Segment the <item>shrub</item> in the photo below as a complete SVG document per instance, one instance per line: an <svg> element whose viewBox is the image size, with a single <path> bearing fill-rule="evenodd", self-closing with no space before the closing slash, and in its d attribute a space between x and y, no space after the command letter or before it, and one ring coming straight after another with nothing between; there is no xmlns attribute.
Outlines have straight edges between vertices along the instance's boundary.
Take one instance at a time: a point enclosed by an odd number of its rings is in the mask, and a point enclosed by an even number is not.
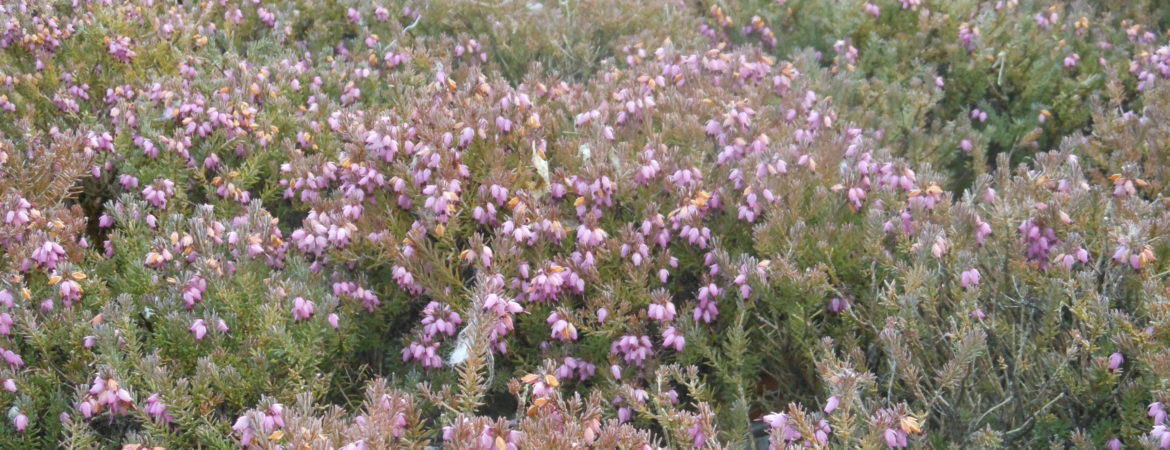
<svg viewBox="0 0 1170 450"><path fill-rule="evenodd" d="M1167 16L1157 2L899 1L562 2L132 2L23 0L0 9L0 357L0 405L9 412L0 441L15 448L70 447L453 448L860 447L1170 447L1166 426L1167 312L1166 110L1170 102Z"/></svg>

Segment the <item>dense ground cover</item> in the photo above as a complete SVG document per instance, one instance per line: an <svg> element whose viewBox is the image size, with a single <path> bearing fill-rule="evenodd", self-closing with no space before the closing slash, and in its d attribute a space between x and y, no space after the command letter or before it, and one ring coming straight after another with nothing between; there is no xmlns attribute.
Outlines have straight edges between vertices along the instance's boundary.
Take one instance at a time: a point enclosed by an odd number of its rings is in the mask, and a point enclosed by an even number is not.
<svg viewBox="0 0 1170 450"><path fill-rule="evenodd" d="M794 0L690 1L561 0L13 1L0 3L0 357L0 446L15 448L497 448L991 447L1170 448L1164 405L1170 398L1170 241L1170 10L1157 1Z"/></svg>

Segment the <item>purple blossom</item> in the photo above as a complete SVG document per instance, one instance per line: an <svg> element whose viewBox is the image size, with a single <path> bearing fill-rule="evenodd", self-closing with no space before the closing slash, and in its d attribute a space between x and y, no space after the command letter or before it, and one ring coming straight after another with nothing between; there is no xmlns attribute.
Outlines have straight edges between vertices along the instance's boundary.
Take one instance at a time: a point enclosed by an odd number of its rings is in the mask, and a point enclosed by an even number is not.
<svg viewBox="0 0 1170 450"><path fill-rule="evenodd" d="M462 323L460 316L447 305L437 302L432 301L424 309L422 323L424 326L424 335L428 339L432 339L442 334L448 336L453 336L456 332L456 327Z"/></svg>
<svg viewBox="0 0 1170 450"><path fill-rule="evenodd" d="M1109 356L1109 370L1114 371L1118 370L1124 362L1125 360L1122 354L1117 351Z"/></svg>
<svg viewBox="0 0 1170 450"><path fill-rule="evenodd" d="M207 328L204 319L196 319L191 326L189 330L194 336L197 341L201 341L207 333Z"/></svg>
<svg viewBox="0 0 1170 450"><path fill-rule="evenodd" d="M830 414L838 408L840 401L837 396L831 396L827 401L826 405L824 409L825 414Z"/></svg>
<svg viewBox="0 0 1170 450"><path fill-rule="evenodd" d="M29 420L27 416L22 413L18 413L13 419L13 425L17 431L23 433L27 428L29 424Z"/></svg>
<svg viewBox="0 0 1170 450"><path fill-rule="evenodd" d="M56 268L58 263L66 257L66 253L63 247L58 243L50 241L46 241L32 252L32 259L41 267L48 270L52 270Z"/></svg>
<svg viewBox="0 0 1170 450"><path fill-rule="evenodd" d="M112 377L99 375L95 377L87 397L78 407L84 417L89 418L106 410L112 417L125 415L133 404L133 399L128 391L121 387L120 383Z"/></svg>
<svg viewBox="0 0 1170 450"><path fill-rule="evenodd" d="M974 289L979 286L981 277L980 272L975 268L970 268L970 269L963 271L960 278L961 286L966 289Z"/></svg>
<svg viewBox="0 0 1170 450"><path fill-rule="evenodd" d="M168 404L161 402L161 394L155 393L147 398L144 409L154 420L163 423L169 423L173 420L167 410Z"/></svg>
<svg viewBox="0 0 1170 450"><path fill-rule="evenodd" d="M314 312L315 304L310 300L306 300L303 298L298 296L293 300L292 311L293 318L296 322L307 320L313 316L315 311Z"/></svg>
<svg viewBox="0 0 1170 450"><path fill-rule="evenodd" d="M107 39L107 51L116 59L124 63L128 63L136 57L136 54L132 48L132 44L130 38L125 36L121 36L111 39Z"/></svg>
<svg viewBox="0 0 1170 450"><path fill-rule="evenodd" d="M173 181L166 179L161 179L148 186L141 192L145 199L155 207L161 209L166 207L168 203L168 198L173 196L175 184Z"/></svg>
<svg viewBox="0 0 1170 450"><path fill-rule="evenodd" d="M681 352L685 346L686 340L682 333L677 330L673 325L665 329L662 334L663 338L663 348L672 348L676 351Z"/></svg>
<svg viewBox="0 0 1170 450"><path fill-rule="evenodd" d="M552 312L546 320L551 326L551 338L562 341L575 341L578 337L577 330L575 326L560 316L557 312Z"/></svg>
<svg viewBox="0 0 1170 450"><path fill-rule="evenodd" d="M651 342L648 336L641 336L625 335L612 343L610 353L620 355L625 362L641 367L643 366L647 358L654 353Z"/></svg>

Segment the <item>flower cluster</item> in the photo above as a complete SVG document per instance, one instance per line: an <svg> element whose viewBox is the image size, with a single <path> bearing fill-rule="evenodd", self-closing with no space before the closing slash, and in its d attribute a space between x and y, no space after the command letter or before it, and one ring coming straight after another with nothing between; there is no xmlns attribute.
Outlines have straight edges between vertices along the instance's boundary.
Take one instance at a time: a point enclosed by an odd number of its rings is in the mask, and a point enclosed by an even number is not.
<svg viewBox="0 0 1170 450"><path fill-rule="evenodd" d="M77 407L79 412L87 419L95 415L108 411L111 418L127 414L128 410L133 407L134 401L130 393L124 388L120 387L119 383L112 377L98 375L94 380L88 392L88 396Z"/></svg>

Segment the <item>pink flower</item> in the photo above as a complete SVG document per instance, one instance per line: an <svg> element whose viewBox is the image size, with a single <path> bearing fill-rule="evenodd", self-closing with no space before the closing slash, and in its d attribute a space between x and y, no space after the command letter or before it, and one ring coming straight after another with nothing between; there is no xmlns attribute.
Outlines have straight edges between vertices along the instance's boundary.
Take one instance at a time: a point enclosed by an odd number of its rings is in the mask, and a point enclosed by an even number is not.
<svg viewBox="0 0 1170 450"><path fill-rule="evenodd" d="M140 185L139 179L129 174L120 174L119 177L119 182L123 188L127 190L136 189Z"/></svg>
<svg viewBox="0 0 1170 450"><path fill-rule="evenodd" d="M108 40L107 50L114 58L123 63L129 62L136 57L136 53L132 48L132 43L130 38L126 36L120 36Z"/></svg>
<svg viewBox="0 0 1170 450"><path fill-rule="evenodd" d="M993 188L988 188L985 192L983 198L985 202L990 203L995 203L997 199L997 191Z"/></svg>
<svg viewBox="0 0 1170 450"><path fill-rule="evenodd" d="M653 319L663 322L671 322L674 320L676 313L675 305L671 301L666 301L662 303L653 303L648 306L648 316Z"/></svg>
<svg viewBox="0 0 1170 450"><path fill-rule="evenodd" d="M583 381L594 376L596 370L596 366L581 359L570 357L565 357L561 366L557 368L556 375L558 379L570 379L576 374L579 380Z"/></svg>
<svg viewBox="0 0 1170 450"><path fill-rule="evenodd" d="M3 381L3 385L4 389L10 392L16 393L18 390L16 383L14 379L9 378Z"/></svg>
<svg viewBox="0 0 1170 450"><path fill-rule="evenodd" d="M590 228L583 224L577 228L577 242L579 247L586 248L602 245L608 236L606 232L600 228Z"/></svg>
<svg viewBox="0 0 1170 450"><path fill-rule="evenodd" d="M339 318L336 313L332 313L328 315L327 320L331 327L335 329L339 329Z"/></svg>
<svg viewBox="0 0 1170 450"><path fill-rule="evenodd" d="M627 363L632 364L642 367L646 359L654 353L651 342L648 336L625 335L615 341L611 345L611 354L621 354L623 359Z"/></svg>
<svg viewBox="0 0 1170 450"><path fill-rule="evenodd" d="M560 316L557 312L552 312L545 322L551 324L551 338L563 341L575 341L578 337L577 331L574 325L562 318Z"/></svg>
<svg viewBox="0 0 1170 450"><path fill-rule="evenodd" d="M540 398L547 397L553 393L559 384L553 375L527 374L522 379L523 382L532 386L532 394L534 398Z"/></svg>
<svg viewBox="0 0 1170 450"><path fill-rule="evenodd" d="M314 302L310 301L298 296L294 300L292 308L292 314L295 321L302 321L311 318L314 314L314 310L315 306Z"/></svg>
<svg viewBox="0 0 1170 450"><path fill-rule="evenodd" d="M986 112L979 109L973 109L971 112L971 118L980 122L981 123L985 122L988 118L988 114Z"/></svg>
<svg viewBox="0 0 1170 450"><path fill-rule="evenodd" d="M936 258L941 258L946 255L949 250L950 246L949 241L940 235L936 239L932 245L931 250L932 255ZM918 198L923 198L921 197L915 197Z"/></svg>
<svg viewBox="0 0 1170 450"><path fill-rule="evenodd" d="M779 436L783 442L779 442L771 441L772 448L784 448L801 439L802 435L790 421L787 413L773 413L764 416L761 420L765 423L772 429L775 436L777 429Z"/></svg>
<svg viewBox="0 0 1170 450"><path fill-rule="evenodd" d="M56 242L47 241L32 252L32 258L39 266L50 270L55 269L57 265L66 255L64 248Z"/></svg>
<svg viewBox="0 0 1170 450"><path fill-rule="evenodd" d="M1165 425L1156 425L1150 433L1151 437L1158 442L1158 446L1163 449L1170 448L1170 432Z"/></svg>
<svg viewBox="0 0 1170 450"><path fill-rule="evenodd" d="M27 416L22 413L18 413L13 419L14 426L18 432L24 432L28 426L29 420Z"/></svg>
<svg viewBox="0 0 1170 450"><path fill-rule="evenodd" d="M961 286L966 289L973 289L979 285L981 277L980 272L975 268L971 268L961 273Z"/></svg>
<svg viewBox="0 0 1170 450"><path fill-rule="evenodd" d="M429 340L441 334L452 336L456 333L456 326L462 323L460 316L447 305L439 302L432 301L424 308L422 323L424 326L424 336Z"/></svg>
<svg viewBox="0 0 1170 450"><path fill-rule="evenodd" d="M8 210L5 214L3 223L19 227L31 221L32 215L32 205L23 197L15 201L15 205L10 205Z"/></svg>
<svg viewBox="0 0 1170 450"><path fill-rule="evenodd" d="M836 314L849 309L849 305L848 301L840 298L834 297L829 302L828 306L828 310L833 313Z"/></svg>
<svg viewBox="0 0 1170 450"><path fill-rule="evenodd" d="M248 447L251 443L255 434L255 430L253 429L247 416L240 416L232 426L233 431L241 435L240 440L241 446Z"/></svg>
<svg viewBox="0 0 1170 450"><path fill-rule="evenodd" d="M155 183L146 187L142 192L145 199L153 206L161 209L166 207L168 203L168 198L174 195L175 182L167 179L155 180Z"/></svg>
<svg viewBox="0 0 1170 450"><path fill-rule="evenodd" d="M260 413L258 421L255 425L259 425L259 430L253 427L254 423L247 415L239 417L232 427L233 431L240 434L241 444L244 447L249 447L256 435L267 436L279 429L284 428L285 424L283 417L283 405L279 403L272 403L265 410Z"/></svg>
<svg viewBox="0 0 1170 450"><path fill-rule="evenodd" d="M1132 248L1124 244L1119 246L1118 250L1114 254L1113 259L1119 263L1128 265L1135 270L1140 270L1157 259L1151 246L1147 245L1140 249Z"/></svg>
<svg viewBox="0 0 1170 450"><path fill-rule="evenodd" d="M14 322L11 316L7 313L0 313L0 335L5 336L9 336Z"/></svg>
<svg viewBox="0 0 1170 450"><path fill-rule="evenodd" d="M188 310L192 310L197 303L201 302L203 298L203 294L206 290L207 283L201 276L195 275L186 283L182 291L182 297Z"/></svg>
<svg viewBox="0 0 1170 450"><path fill-rule="evenodd" d="M471 143L475 136L475 131L470 127L466 127L460 132L459 147L466 147Z"/></svg>
<svg viewBox="0 0 1170 450"><path fill-rule="evenodd" d="M1109 358L1109 370L1114 371L1118 370L1124 362L1124 358L1122 354L1118 352L1112 353Z"/></svg>
<svg viewBox="0 0 1170 450"><path fill-rule="evenodd" d="M886 429L884 433L884 439L888 446L892 448L904 448L908 445L906 433L899 429Z"/></svg>
<svg viewBox="0 0 1170 450"><path fill-rule="evenodd" d="M119 382L112 377L99 375L96 376L86 399L78 406L84 416L88 418L95 414L99 413L106 408L112 416L124 416L133 404L133 399L128 391L120 386Z"/></svg>
<svg viewBox="0 0 1170 450"><path fill-rule="evenodd" d="M708 285L701 287L697 295L698 303L693 312L693 319L697 322L701 320L706 323L710 323L718 316L719 312L716 303L722 292L720 288L713 282Z"/></svg>
<svg viewBox="0 0 1170 450"><path fill-rule="evenodd" d="M663 345L664 348L673 348L677 351L682 351L685 346L686 340L682 333L678 331L675 327L671 326L663 331L662 335L664 340Z"/></svg>
<svg viewBox="0 0 1170 450"><path fill-rule="evenodd" d="M824 411L827 414L831 414L834 410L838 408L840 401L837 396L831 396L827 401Z"/></svg>
<svg viewBox="0 0 1170 450"><path fill-rule="evenodd" d="M403 358L404 363L414 360L420 361L423 367L438 368L442 366L442 360L438 355L439 342L425 343L415 342L410 342L410 345L402 350Z"/></svg>
<svg viewBox="0 0 1170 450"><path fill-rule="evenodd" d="M1148 410L1148 416L1154 419L1155 425L1162 425L1167 417L1167 414L1160 402L1154 402L1149 405Z"/></svg>
<svg viewBox="0 0 1170 450"><path fill-rule="evenodd" d="M689 430L689 434L693 442L694 448L701 448L706 443L707 437L704 431L700 422L696 421L693 427Z"/></svg>
<svg viewBox="0 0 1170 450"><path fill-rule="evenodd" d="M172 418L167 411L167 404L161 401L161 394L156 393L147 398L144 410L153 417L155 421L158 421L164 423L170 423Z"/></svg>
<svg viewBox="0 0 1170 450"><path fill-rule="evenodd" d="M0 348L0 356L2 356L6 363L10 366L14 368L19 368L24 366L25 364L21 356L13 351L4 348Z"/></svg>
<svg viewBox="0 0 1170 450"><path fill-rule="evenodd" d="M977 244L983 245L986 239L986 237L992 234L992 230L990 224L984 221L980 217L976 216L976 225L975 236Z"/></svg>
<svg viewBox="0 0 1170 450"><path fill-rule="evenodd" d="M160 269L166 266L166 264L173 260L173 255L165 247L159 251L152 251L147 253L144 263L145 266L156 269Z"/></svg>
<svg viewBox="0 0 1170 450"><path fill-rule="evenodd" d="M82 293L82 289L79 283L73 280L64 280L59 287L60 295L66 306L70 306L75 302L80 301Z"/></svg>
<svg viewBox="0 0 1170 450"><path fill-rule="evenodd" d="M195 337L196 341L201 341L204 337L207 331L207 328L203 319L196 319L193 323L189 330Z"/></svg>

